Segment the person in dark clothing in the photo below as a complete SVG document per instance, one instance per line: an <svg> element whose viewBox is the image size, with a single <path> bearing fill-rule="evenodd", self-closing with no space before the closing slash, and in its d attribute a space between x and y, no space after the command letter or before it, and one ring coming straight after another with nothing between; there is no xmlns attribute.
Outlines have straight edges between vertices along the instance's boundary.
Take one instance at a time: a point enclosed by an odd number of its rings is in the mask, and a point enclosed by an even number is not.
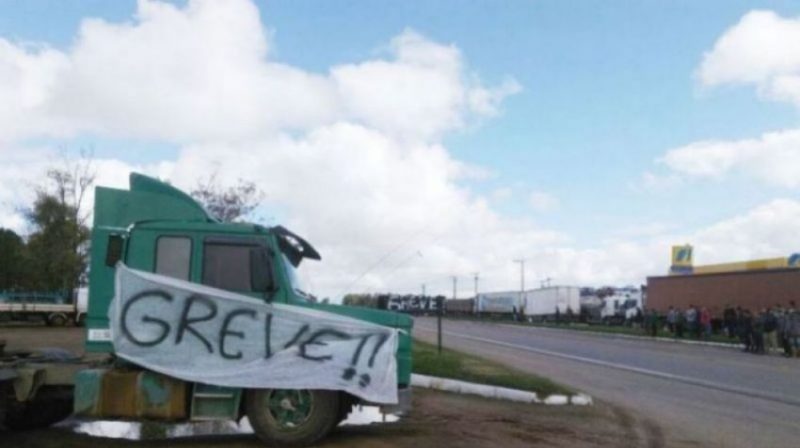
<svg viewBox="0 0 800 448"><path fill-rule="evenodd" d="M675 308L675 332L674 334L676 338L684 338L685 319L685 315L680 308Z"/></svg>
<svg viewBox="0 0 800 448"><path fill-rule="evenodd" d="M784 350L784 356L789 356L791 352L791 346L788 331L791 317L788 309L784 309L781 304L776 304L776 305L773 311L776 317L777 325L776 333L778 345Z"/></svg>
<svg viewBox="0 0 800 448"><path fill-rule="evenodd" d="M767 315L766 309L762 309L753 319L752 324L752 352L756 354L765 354L764 337Z"/></svg>
<svg viewBox="0 0 800 448"><path fill-rule="evenodd" d="M749 310L740 309L739 318L737 322L737 326L739 333L740 340L744 346L744 352L751 352L753 347L752 332L753 320L752 315Z"/></svg>
<svg viewBox="0 0 800 448"><path fill-rule="evenodd" d="M657 310L651 308L647 315L646 324L646 328L648 332L651 337L656 337L659 323L659 318Z"/></svg>
<svg viewBox="0 0 800 448"><path fill-rule="evenodd" d="M778 339L777 335L778 323L778 319L773 309L769 308L765 309L764 328L764 343L766 354L773 350L777 350L778 346Z"/></svg>
<svg viewBox="0 0 800 448"><path fill-rule="evenodd" d="M736 338L736 312L734 308L729 304L724 310L723 315L723 322L726 330L727 336L731 339Z"/></svg>

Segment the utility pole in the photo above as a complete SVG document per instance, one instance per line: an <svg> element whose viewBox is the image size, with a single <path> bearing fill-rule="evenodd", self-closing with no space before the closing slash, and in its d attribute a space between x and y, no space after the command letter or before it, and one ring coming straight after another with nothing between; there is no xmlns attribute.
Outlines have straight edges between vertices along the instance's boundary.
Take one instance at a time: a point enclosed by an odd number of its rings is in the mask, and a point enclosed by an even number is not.
<svg viewBox="0 0 800 448"><path fill-rule="evenodd" d="M423 299L426 295L426 284L423 283L421 286L421 288Z"/></svg>
<svg viewBox="0 0 800 448"><path fill-rule="evenodd" d="M438 300L437 315L437 343L438 353L441 354L442 348L442 319L444 304L444 299L443 297ZM453 299L457 298L456 297L457 285L457 277L453 275Z"/></svg>
<svg viewBox="0 0 800 448"><path fill-rule="evenodd" d="M524 300L525 282L525 264L526 258L522 258L513 260L513 261L520 264L520 293L519 302L517 308L518 313L521 307ZM517 316L515 314L514 319L516 320Z"/></svg>
<svg viewBox="0 0 800 448"><path fill-rule="evenodd" d="M478 289L479 277L479 273L475 272L477 273L474 273L474 281L475 295L474 302L475 310L478 316L480 319L480 315L478 299Z"/></svg>

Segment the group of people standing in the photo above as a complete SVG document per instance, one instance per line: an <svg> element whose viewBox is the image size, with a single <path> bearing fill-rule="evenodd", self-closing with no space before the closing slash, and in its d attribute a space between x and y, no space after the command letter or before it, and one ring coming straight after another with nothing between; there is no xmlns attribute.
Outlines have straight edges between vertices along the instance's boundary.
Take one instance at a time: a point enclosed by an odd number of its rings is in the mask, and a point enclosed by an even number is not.
<svg viewBox="0 0 800 448"><path fill-rule="evenodd" d="M787 308L779 304L756 311L728 305L723 312L722 329L730 339L738 338L744 346L744 351L757 354L765 354L773 350L781 350L786 357L800 356L800 312L797 308L792 300ZM710 337L714 331L711 312L707 308L690 305L685 311L677 307L670 307L665 317L667 330L676 338L682 338L686 335L697 339ZM651 310L645 318L646 329L655 337L659 319L655 310Z"/></svg>
<svg viewBox="0 0 800 448"><path fill-rule="evenodd" d="M784 356L791 357L800 356L800 310L798 310L794 301L790 301L788 308L778 304L773 307L763 308L757 312L739 307L734 308L728 305L723 313L723 322L726 332L730 338L738 338L744 346L745 351L758 354L765 354L772 350L782 350Z"/></svg>
<svg viewBox="0 0 800 448"><path fill-rule="evenodd" d="M697 307L690 305L685 311L677 307L669 307L666 317L667 328L674 337L683 338L685 334L698 339L702 337L706 338L710 337L713 331L711 312L705 307Z"/></svg>

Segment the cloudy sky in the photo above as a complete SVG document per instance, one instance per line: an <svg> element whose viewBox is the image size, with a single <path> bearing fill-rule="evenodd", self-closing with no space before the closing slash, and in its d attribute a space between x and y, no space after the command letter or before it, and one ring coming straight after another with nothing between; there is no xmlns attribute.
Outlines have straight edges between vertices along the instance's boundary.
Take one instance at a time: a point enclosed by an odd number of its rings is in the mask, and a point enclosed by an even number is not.
<svg viewBox="0 0 800 448"><path fill-rule="evenodd" d="M344 292L417 292L424 282L430 292L451 292L453 275L459 277L459 296L471 295L473 273L480 272L482 290L518 288L519 269L511 260L525 257L529 285L549 276L557 284L639 284L649 275L666 273L671 243L693 243L697 264L785 255L800 250L800 114L800 5L787 1L761 2L726 0L700 2L418 1L382 5L365 1L114 1L0 0L0 226L27 232L17 208L31 199L31 185L63 154L92 149L101 184L123 188L131 169L159 177L185 189L216 170L224 183L243 178L257 182L266 198L255 219L287 225L319 246L324 261L302 268L310 291L333 298Z"/></svg>

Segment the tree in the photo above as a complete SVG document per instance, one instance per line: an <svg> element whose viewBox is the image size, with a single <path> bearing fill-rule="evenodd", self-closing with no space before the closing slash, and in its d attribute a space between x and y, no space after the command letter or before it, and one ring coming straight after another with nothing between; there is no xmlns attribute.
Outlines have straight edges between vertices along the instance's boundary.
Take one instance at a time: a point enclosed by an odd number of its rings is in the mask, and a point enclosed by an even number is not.
<svg viewBox="0 0 800 448"><path fill-rule="evenodd" d="M90 230L86 224L91 213L84 209L84 201L87 193L94 183L95 177L91 159L82 153L80 160L74 161L65 158L61 167L48 170L45 184L36 188L36 196L33 206L26 212L27 218L33 229L28 241L27 247L33 279L31 286L38 289L55 290L71 290L78 286L80 277L85 272L88 262L89 242Z"/></svg>
<svg viewBox="0 0 800 448"><path fill-rule="evenodd" d="M196 187L190 192L191 196L201 203L211 215L223 222L234 222L244 217L257 208L261 201L263 195L253 182L240 179L234 186L222 187L217 181L217 172L207 178L199 180Z"/></svg>
<svg viewBox="0 0 800 448"><path fill-rule="evenodd" d="M27 262L25 254L26 247L22 238L13 231L8 229L0 228L0 264L0 290L4 290L26 288L30 282L30 278L26 270Z"/></svg>

